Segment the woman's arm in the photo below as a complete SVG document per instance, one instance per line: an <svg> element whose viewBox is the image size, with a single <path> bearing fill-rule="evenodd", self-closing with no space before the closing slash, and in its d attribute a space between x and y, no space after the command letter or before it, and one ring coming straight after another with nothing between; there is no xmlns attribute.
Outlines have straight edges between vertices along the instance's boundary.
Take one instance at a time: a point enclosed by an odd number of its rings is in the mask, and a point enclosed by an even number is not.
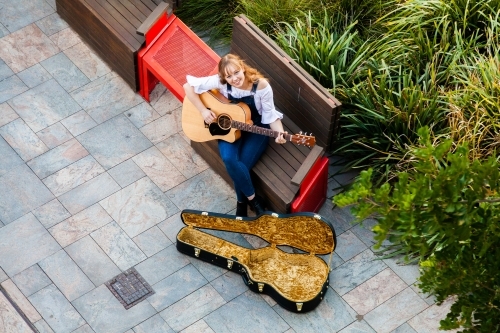
<svg viewBox="0 0 500 333"><path fill-rule="evenodd" d="M215 113L205 107L200 98L198 94L194 91L194 87L192 87L189 83L185 83L183 86L184 90L186 94L185 97L189 99L198 110L201 114L205 122L205 123L209 124L213 122L214 121L216 117Z"/></svg>
<svg viewBox="0 0 500 333"><path fill-rule="evenodd" d="M266 91L263 95L261 101L263 108L269 110L273 110L274 116L279 115L277 116L283 117L281 113L275 111L273 94L271 89L267 80L259 80L258 88L256 89L261 90L266 89ZM273 131L277 131L283 133L275 139L275 143L282 144L286 142L286 140L283 135L287 133L284 130L283 125L280 118L278 117L272 122L268 124Z"/></svg>

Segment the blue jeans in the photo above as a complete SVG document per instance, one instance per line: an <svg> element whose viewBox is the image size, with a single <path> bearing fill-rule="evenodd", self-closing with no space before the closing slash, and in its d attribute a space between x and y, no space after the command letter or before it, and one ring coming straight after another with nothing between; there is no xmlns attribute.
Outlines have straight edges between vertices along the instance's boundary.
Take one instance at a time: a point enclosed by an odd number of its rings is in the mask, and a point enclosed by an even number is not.
<svg viewBox="0 0 500 333"><path fill-rule="evenodd" d="M222 159L229 174L233 181L237 199L240 202L245 202L247 198L256 193L250 175L250 171L257 162L266 149L269 141L269 137L262 135L243 131L240 139L232 143L221 140L218 141L219 152ZM269 128L269 125L261 125L259 126Z"/></svg>

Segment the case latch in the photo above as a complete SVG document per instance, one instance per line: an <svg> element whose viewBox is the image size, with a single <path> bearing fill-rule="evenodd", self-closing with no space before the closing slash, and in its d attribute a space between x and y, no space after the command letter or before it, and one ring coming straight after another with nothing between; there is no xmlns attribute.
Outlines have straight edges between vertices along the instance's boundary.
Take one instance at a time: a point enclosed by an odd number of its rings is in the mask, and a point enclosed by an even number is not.
<svg viewBox="0 0 500 333"><path fill-rule="evenodd" d="M233 264L233 260L227 259L227 268L230 269L232 268Z"/></svg>
<svg viewBox="0 0 500 333"><path fill-rule="evenodd" d="M258 283L258 288L259 292L263 292L264 284L265 283Z"/></svg>
<svg viewBox="0 0 500 333"><path fill-rule="evenodd" d="M303 303L296 303L297 310L299 313L302 309Z"/></svg>
<svg viewBox="0 0 500 333"><path fill-rule="evenodd" d="M198 257L199 257L200 253L201 250L198 248L194 248L195 256Z"/></svg>

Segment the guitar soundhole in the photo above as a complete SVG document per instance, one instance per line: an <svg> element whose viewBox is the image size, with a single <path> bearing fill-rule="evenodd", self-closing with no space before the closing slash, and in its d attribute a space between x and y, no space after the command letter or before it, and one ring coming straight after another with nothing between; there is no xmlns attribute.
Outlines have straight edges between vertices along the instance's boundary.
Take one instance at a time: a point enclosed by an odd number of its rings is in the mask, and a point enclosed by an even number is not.
<svg viewBox="0 0 500 333"><path fill-rule="evenodd" d="M221 129L226 130L231 129L231 120L230 116L225 114L222 114L218 116L217 121L218 124Z"/></svg>

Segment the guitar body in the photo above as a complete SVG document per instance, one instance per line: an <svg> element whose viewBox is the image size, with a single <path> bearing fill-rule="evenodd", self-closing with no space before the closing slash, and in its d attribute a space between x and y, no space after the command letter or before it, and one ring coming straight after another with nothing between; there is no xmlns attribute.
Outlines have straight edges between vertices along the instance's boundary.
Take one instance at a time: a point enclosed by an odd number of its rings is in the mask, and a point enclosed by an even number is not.
<svg viewBox="0 0 500 333"><path fill-rule="evenodd" d="M241 134L240 130L234 128L222 129L215 123L208 125L205 122L201 114L188 98L184 98L182 112L182 127L185 134L190 140L197 142L204 142L212 140L219 139L229 142L233 142L240 138ZM251 111L247 105L243 103L232 103L216 90L212 90L199 95L202 102L207 108L214 112L216 116L223 115L227 115L233 120L248 124L252 124L251 115Z"/></svg>

